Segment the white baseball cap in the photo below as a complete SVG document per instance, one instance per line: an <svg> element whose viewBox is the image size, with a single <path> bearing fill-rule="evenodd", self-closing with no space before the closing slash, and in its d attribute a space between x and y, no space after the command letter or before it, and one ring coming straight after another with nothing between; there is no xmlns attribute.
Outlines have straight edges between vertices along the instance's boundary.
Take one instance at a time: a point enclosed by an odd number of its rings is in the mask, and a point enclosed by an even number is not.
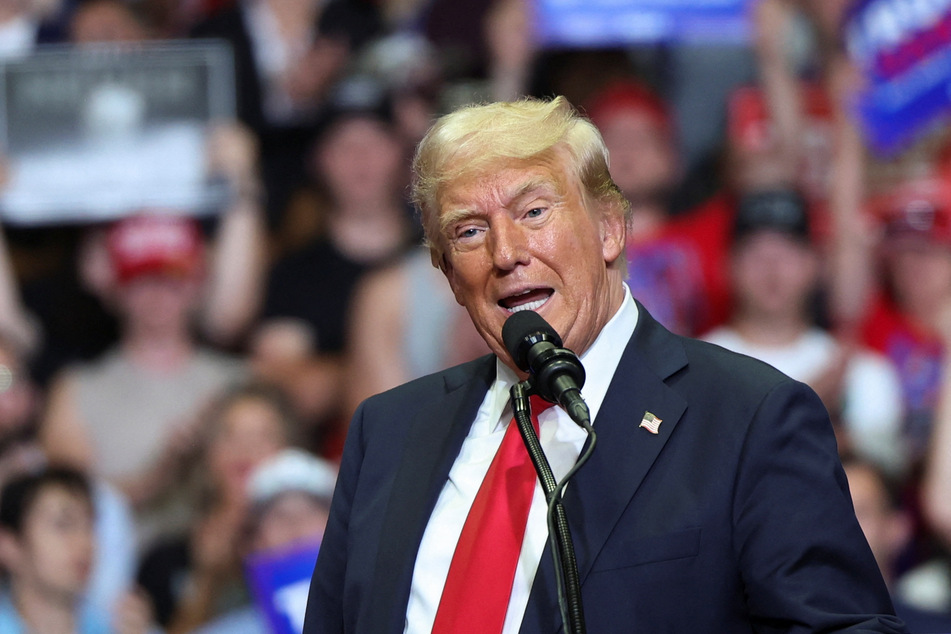
<svg viewBox="0 0 951 634"><path fill-rule="evenodd" d="M303 492L328 501L331 499L336 481L337 469L329 462L301 449L286 449L259 465L253 472L248 482L248 494L252 503L256 505L266 504L281 494L288 492Z"/></svg>

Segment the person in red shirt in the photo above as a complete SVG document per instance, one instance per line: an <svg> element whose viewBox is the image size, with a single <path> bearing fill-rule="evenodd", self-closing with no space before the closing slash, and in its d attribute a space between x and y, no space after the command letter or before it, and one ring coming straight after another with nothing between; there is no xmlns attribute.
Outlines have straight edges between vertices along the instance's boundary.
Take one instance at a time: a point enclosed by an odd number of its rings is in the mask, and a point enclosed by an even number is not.
<svg viewBox="0 0 951 634"><path fill-rule="evenodd" d="M701 259L697 246L691 241L671 230L670 200L681 178L674 126L667 104L645 84L631 80L621 80L609 84L586 105L586 113L600 130L611 157L611 169L618 186L631 204L632 210L625 252L627 263L626 281L632 292L659 321L678 334L697 335L709 322Z"/></svg>
<svg viewBox="0 0 951 634"><path fill-rule="evenodd" d="M865 342L889 357L899 370L906 407L905 432L913 457L922 458L928 447L933 420L943 377L943 365L951 329L946 326L951 305L951 193L939 181L908 181L878 201L884 231L880 251L885 285L873 298L861 331Z"/></svg>

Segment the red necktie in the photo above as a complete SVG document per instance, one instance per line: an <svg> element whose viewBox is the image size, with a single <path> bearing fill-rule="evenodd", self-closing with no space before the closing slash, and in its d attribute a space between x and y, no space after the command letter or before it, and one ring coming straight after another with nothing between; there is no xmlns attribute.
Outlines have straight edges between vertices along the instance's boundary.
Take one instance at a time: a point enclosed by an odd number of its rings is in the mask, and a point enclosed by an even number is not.
<svg viewBox="0 0 951 634"><path fill-rule="evenodd" d="M488 634L501 632L505 619L536 481L535 471L513 418L507 429L469 512L453 556L433 627L432 634ZM536 396L531 396L532 421L537 434L539 413L552 405Z"/></svg>

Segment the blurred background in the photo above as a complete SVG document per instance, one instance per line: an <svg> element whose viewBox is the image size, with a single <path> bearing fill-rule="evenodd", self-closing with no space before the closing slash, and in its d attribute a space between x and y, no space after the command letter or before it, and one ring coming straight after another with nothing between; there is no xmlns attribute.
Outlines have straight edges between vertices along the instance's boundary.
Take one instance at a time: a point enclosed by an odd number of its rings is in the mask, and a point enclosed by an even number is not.
<svg viewBox="0 0 951 634"><path fill-rule="evenodd" d="M465 103L564 95L599 127L611 154L611 173L634 207L627 248L628 284L639 301L667 327L762 359L817 390L831 414L861 522L899 608L915 632L951 632L951 3L938 0L0 0L0 482L65 464L92 483L99 554L83 584L83 599L116 623L116 631L221 632L298 632L309 576L349 419L364 397L488 352L421 245L421 227L408 199L412 151L434 118ZM149 618L123 621L131 591ZM2 590L17 607L15 570Z"/></svg>

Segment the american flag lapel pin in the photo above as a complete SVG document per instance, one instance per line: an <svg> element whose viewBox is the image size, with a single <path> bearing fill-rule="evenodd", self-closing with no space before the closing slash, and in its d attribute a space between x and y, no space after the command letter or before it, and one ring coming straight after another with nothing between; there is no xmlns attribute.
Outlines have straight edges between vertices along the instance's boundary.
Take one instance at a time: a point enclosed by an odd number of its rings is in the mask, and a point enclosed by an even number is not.
<svg viewBox="0 0 951 634"><path fill-rule="evenodd" d="M644 428L649 432L655 435L659 433L659 427L663 420L647 410L638 426Z"/></svg>

